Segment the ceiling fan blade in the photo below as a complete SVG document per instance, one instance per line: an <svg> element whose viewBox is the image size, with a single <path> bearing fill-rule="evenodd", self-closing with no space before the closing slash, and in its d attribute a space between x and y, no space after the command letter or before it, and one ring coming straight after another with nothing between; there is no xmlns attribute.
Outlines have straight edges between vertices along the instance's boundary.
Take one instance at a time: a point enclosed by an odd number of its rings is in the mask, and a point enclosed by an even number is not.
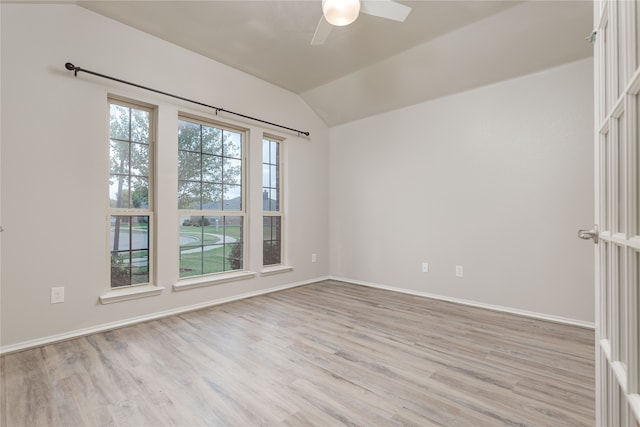
<svg viewBox="0 0 640 427"><path fill-rule="evenodd" d="M327 39L332 29L332 25L327 22L323 15L317 25L312 41L311 39L311 45L322 45Z"/></svg>
<svg viewBox="0 0 640 427"><path fill-rule="evenodd" d="M411 7L398 3L392 0L361 0L361 5L360 12L370 15L402 22L404 22L411 11Z"/></svg>

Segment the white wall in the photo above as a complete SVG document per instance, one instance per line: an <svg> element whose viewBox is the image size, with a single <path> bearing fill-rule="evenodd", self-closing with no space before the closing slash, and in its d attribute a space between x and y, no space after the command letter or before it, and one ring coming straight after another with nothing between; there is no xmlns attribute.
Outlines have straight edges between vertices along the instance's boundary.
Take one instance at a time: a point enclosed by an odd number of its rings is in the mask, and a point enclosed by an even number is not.
<svg viewBox="0 0 640 427"><path fill-rule="evenodd" d="M296 95L73 5L1 4L1 203L2 232L0 345L6 350L166 311L332 275L354 280L593 323L592 246L576 239L576 229L592 225L592 61L586 60L363 120L329 130ZM287 146L288 256L294 272L179 292L170 290L177 278L176 117L178 111L209 115L204 109L83 74L76 78L63 68L66 62L312 132L310 140L285 133ZM166 287L162 295L102 306L97 298L108 290L106 257L107 159L106 97L110 92L159 106L157 161L163 172L157 177L158 285ZM220 120L250 128L250 158L260 157L261 126L221 115ZM249 267L258 271L260 223L250 224L255 243L250 246ZM52 286L65 286L66 303L49 305L49 293ZM249 178L252 189L260 186L260 170L253 166ZM259 218L260 198L249 205L249 214ZM454 265L464 265L465 278L454 278ZM430 262L430 273L419 272L422 260ZM310 253L318 253L318 263L310 263Z"/></svg>
<svg viewBox="0 0 640 427"><path fill-rule="evenodd" d="M331 276L379 285L584 322L594 322L593 245L577 239L576 230L593 225L593 120L592 59L587 59L519 78L391 112L330 129L330 182ZM455 278L455 265L464 266L464 278ZM421 262L430 262L430 273L421 273Z"/></svg>
<svg viewBox="0 0 640 427"><path fill-rule="evenodd" d="M261 290L327 277L328 271L328 129L297 95L73 5L2 4L1 22L2 220L1 345L6 349L128 319ZM272 129L265 130L286 137L286 183L288 254L294 272L179 292L170 290L178 278L177 251L177 112L182 111L212 116L212 111L81 73L77 78L63 67L66 62L225 108L312 132L309 139ZM101 306L97 299L108 290L106 249L107 245L106 220L108 171L107 94L111 93L158 105L157 163L161 171L157 178L157 231L158 265L157 284L166 287L162 295ZM259 272L261 192L257 190L249 204L251 236L249 268ZM250 128L250 159L260 159L262 126L221 114L217 119ZM53 305L49 303L50 287L65 286L66 302ZM255 161L248 177L252 188L261 187L261 169ZM311 253L318 253L318 263L311 263Z"/></svg>

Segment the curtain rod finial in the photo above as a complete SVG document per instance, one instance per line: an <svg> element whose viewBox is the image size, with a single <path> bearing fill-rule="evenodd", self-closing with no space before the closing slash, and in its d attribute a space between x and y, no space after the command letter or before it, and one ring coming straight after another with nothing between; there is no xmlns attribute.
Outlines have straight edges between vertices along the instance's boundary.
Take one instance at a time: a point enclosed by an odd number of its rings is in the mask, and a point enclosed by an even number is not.
<svg viewBox="0 0 640 427"><path fill-rule="evenodd" d="M77 67L72 64L73 63L68 62L66 64L65 62L65 67L67 70L74 71L74 76L77 76L77 74L80 69L80 67Z"/></svg>

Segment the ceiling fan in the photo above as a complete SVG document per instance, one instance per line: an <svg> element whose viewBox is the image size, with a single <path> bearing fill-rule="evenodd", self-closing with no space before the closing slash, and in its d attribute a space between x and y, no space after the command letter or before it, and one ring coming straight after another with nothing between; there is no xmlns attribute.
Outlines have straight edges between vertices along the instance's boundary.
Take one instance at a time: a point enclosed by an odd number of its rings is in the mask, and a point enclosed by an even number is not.
<svg viewBox="0 0 640 427"><path fill-rule="evenodd" d="M323 15L320 20L317 26L312 40L310 45L320 45L324 43L328 37L333 26L344 26L349 24L356 20L360 12L370 15L403 22L411 11L411 7L396 2L392 0L322 0Z"/></svg>

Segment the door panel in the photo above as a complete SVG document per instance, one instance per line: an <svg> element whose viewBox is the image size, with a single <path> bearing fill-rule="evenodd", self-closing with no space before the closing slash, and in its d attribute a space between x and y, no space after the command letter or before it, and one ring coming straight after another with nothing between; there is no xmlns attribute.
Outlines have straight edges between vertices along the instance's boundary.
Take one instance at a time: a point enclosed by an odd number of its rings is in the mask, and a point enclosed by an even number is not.
<svg viewBox="0 0 640 427"><path fill-rule="evenodd" d="M607 1L594 2L594 20L597 36L594 54L595 64L596 171L597 176L595 216L601 230L600 238L596 252L596 297L597 310L596 327L597 349L597 424L603 426L640 427L640 317L638 313L640 305L640 150L639 142L640 102L640 6L638 1Z"/></svg>

